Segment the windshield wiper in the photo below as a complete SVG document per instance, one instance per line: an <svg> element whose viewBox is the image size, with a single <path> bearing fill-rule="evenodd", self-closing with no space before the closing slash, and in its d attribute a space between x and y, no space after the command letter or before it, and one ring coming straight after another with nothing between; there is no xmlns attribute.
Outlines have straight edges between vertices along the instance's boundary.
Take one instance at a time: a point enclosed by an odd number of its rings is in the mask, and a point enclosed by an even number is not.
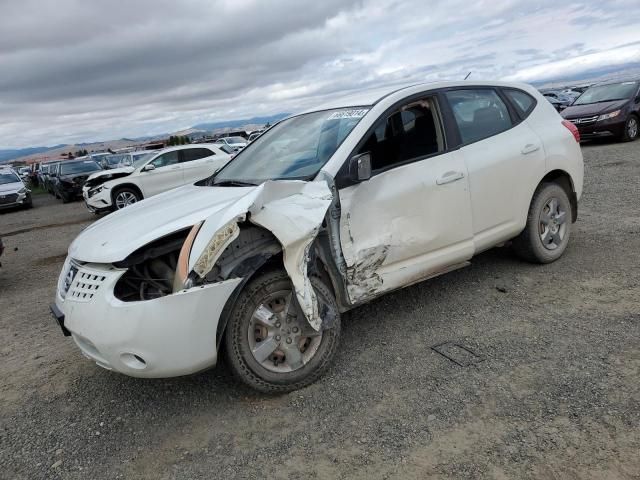
<svg viewBox="0 0 640 480"><path fill-rule="evenodd" d="M213 181L212 186L256 186L256 184L254 183L237 180L222 180L218 182Z"/></svg>

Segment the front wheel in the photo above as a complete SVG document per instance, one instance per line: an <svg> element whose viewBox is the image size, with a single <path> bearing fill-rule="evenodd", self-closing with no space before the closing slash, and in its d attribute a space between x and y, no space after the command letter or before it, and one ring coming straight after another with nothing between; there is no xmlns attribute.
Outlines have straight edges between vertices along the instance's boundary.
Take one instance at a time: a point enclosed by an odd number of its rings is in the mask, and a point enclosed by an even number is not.
<svg viewBox="0 0 640 480"><path fill-rule="evenodd" d="M119 210L135 203L141 200L139 193L131 188L126 187L118 189L114 192L113 197L113 206L114 210Z"/></svg>
<svg viewBox="0 0 640 480"><path fill-rule="evenodd" d="M525 260L535 263L549 263L555 261L564 253L569 241L572 223L572 213L570 201L565 190L559 185L555 183L544 183L536 190L530 205L526 226L523 232L513 240L513 248L518 255Z"/></svg>
<svg viewBox="0 0 640 480"><path fill-rule="evenodd" d="M640 123L639 118L632 114L628 118L625 124L624 131L622 135L622 141L633 141L637 139L640 134Z"/></svg>
<svg viewBox="0 0 640 480"><path fill-rule="evenodd" d="M326 371L337 349L340 333L340 317L336 302L329 288L314 276L311 281L319 301L331 315L330 322L323 318L323 328L317 332L311 327L298 305L291 281L284 271L278 270L260 274L249 282L240 294L230 314L224 338L228 362L235 375L242 381L254 389L267 393L286 392L298 389L313 383Z"/></svg>

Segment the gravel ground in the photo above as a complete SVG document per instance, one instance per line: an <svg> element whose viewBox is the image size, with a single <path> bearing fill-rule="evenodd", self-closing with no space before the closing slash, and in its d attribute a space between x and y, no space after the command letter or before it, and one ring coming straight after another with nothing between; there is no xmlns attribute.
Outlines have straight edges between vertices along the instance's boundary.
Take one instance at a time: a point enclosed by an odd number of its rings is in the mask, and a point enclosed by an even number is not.
<svg viewBox="0 0 640 480"><path fill-rule="evenodd" d="M163 380L134 379L102 370L84 358L47 314L68 243L94 218L78 203L63 205L40 195L33 210L0 214L0 232L7 246L0 275L0 475L9 479L220 478L514 478L569 479L640 478L640 204L640 141L633 144L585 144L586 181L580 216L565 256L553 265L535 266L518 261L508 249L495 249L478 256L470 267L394 293L344 315L342 342L333 367L322 380L304 390L276 397L262 396L237 385L223 366L192 377ZM449 342L438 350L457 359L457 364L431 348Z"/></svg>

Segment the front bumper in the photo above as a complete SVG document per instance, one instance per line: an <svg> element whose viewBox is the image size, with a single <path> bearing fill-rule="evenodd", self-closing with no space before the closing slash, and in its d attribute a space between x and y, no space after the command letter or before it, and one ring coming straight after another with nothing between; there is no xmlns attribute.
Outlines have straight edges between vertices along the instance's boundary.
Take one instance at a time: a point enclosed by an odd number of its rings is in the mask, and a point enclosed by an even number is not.
<svg viewBox="0 0 640 480"><path fill-rule="evenodd" d="M25 206L31 203L31 194L27 192L22 194L0 194L0 209L8 209Z"/></svg>
<svg viewBox="0 0 640 480"><path fill-rule="evenodd" d="M101 212L106 211L111 209L112 205L111 193L111 189L105 188L98 192L90 195L91 190L85 186L82 191L82 195L84 199L86 205L89 210L93 212Z"/></svg>
<svg viewBox="0 0 640 480"><path fill-rule="evenodd" d="M215 365L217 360L216 341L216 332L220 315L228 299L242 279L234 279L201 287L197 287L153 300L134 302L122 302L113 295L114 286L126 270L116 269L108 265L89 264L80 266L64 298L60 293L71 264L67 261L62 272L56 297L56 307L64 317L62 326L69 331L73 339L84 355L102 367L135 377L158 378L191 374Z"/></svg>
<svg viewBox="0 0 640 480"><path fill-rule="evenodd" d="M623 134L625 126L625 120L621 120L617 116L614 119L602 121L597 121L591 124L584 125L580 123L576 125L582 139L607 138L608 137L619 137Z"/></svg>

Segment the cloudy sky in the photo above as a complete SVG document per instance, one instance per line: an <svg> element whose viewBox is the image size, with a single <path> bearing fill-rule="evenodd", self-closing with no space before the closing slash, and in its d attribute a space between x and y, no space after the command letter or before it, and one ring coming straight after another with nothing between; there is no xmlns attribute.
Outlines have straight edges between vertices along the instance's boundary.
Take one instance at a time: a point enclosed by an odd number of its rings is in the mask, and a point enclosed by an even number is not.
<svg viewBox="0 0 640 480"><path fill-rule="evenodd" d="M463 78L471 70L473 79L506 79L532 82L574 76L603 67L640 63L640 0L549 1L545 0L39 0L0 0L0 147L17 147L121 138L176 131L198 123L296 111L325 101L327 97L353 90L388 84Z"/></svg>

